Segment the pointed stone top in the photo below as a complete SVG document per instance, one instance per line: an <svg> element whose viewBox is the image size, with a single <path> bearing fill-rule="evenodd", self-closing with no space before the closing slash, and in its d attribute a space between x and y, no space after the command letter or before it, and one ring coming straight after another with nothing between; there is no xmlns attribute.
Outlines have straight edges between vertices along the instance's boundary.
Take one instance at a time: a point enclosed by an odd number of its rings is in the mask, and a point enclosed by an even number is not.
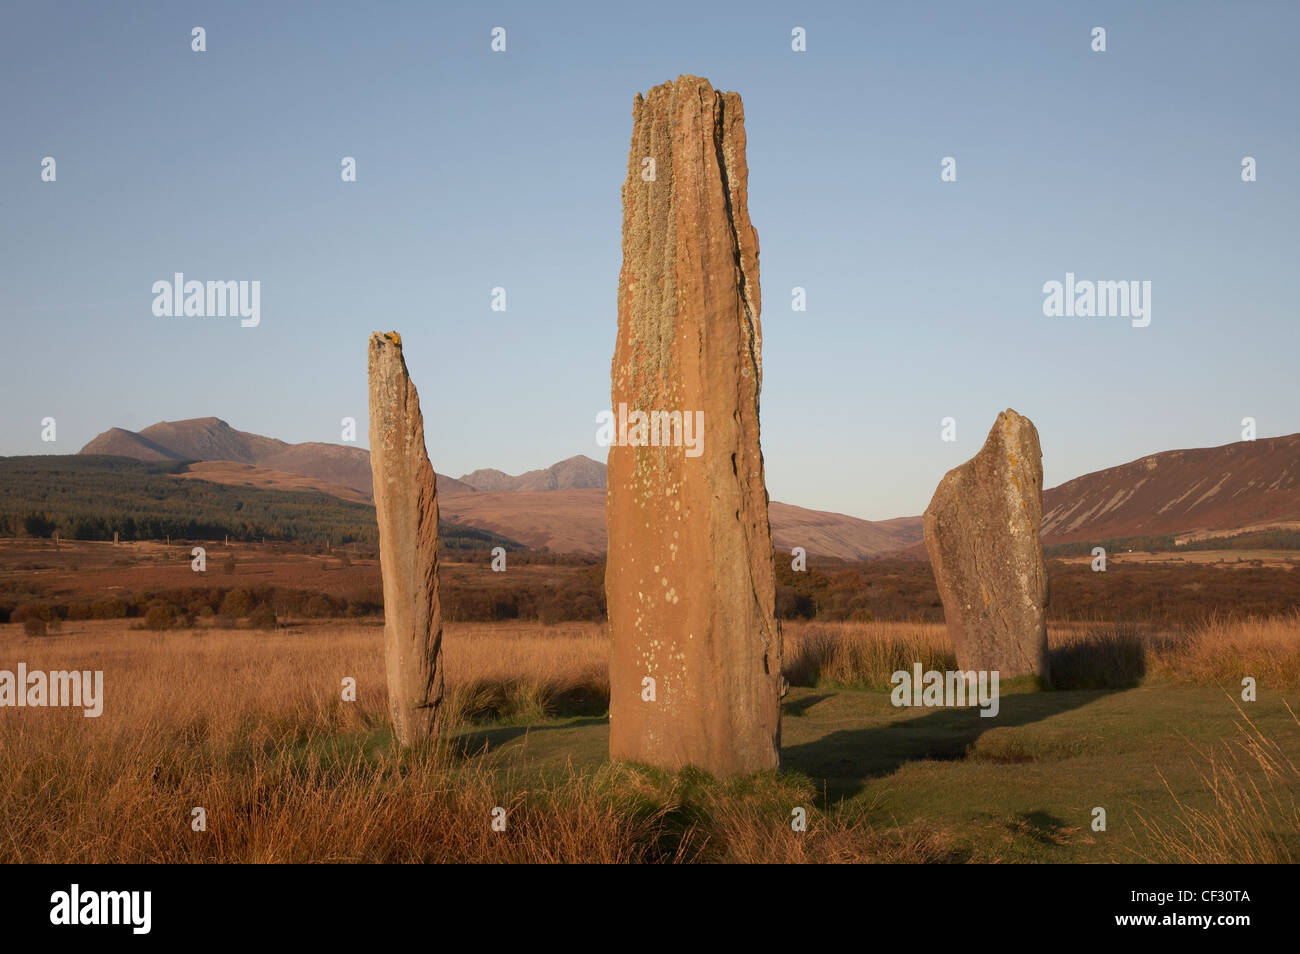
<svg viewBox="0 0 1300 954"><path fill-rule="evenodd" d="M1012 441L1019 440L1022 433L1029 432L1037 442L1037 432L1036 428L1031 420L1013 409L1009 408L999 413L986 441L994 440L995 435L1001 434L1005 440Z"/></svg>

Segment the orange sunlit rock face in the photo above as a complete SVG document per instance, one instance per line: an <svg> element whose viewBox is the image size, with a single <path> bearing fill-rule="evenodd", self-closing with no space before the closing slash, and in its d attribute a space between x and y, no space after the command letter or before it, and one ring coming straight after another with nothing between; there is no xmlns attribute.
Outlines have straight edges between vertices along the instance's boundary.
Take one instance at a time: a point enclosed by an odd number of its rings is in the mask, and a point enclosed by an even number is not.
<svg viewBox="0 0 1300 954"><path fill-rule="evenodd" d="M693 764L719 776L776 768L780 762L781 635L774 613L775 585L758 416L761 364L757 235L748 218L743 110L739 95L714 91L707 80L684 76L637 96L624 197L623 262L619 285L617 342L612 365L612 408L619 419L608 459L606 584L611 642L611 756L672 768Z"/></svg>

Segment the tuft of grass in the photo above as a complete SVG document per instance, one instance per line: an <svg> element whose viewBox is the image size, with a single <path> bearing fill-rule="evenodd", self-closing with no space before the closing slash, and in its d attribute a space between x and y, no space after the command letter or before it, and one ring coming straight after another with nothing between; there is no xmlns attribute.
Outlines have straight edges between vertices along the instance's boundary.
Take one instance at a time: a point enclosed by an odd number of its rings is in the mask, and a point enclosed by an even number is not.
<svg viewBox="0 0 1300 954"><path fill-rule="evenodd" d="M956 660L948 646L942 627L932 624L868 623L836 623L782 624L785 635L785 676L792 686L853 687L888 690L893 673L899 670L910 670L917 661L927 670L950 670L956 668Z"/></svg>
<svg viewBox="0 0 1300 954"><path fill-rule="evenodd" d="M966 757L970 759L1008 764L1058 761L1078 756L1088 751L1088 740L1082 733L1058 729L1045 729L1041 727L1007 726L992 728L983 732L966 750Z"/></svg>
<svg viewBox="0 0 1300 954"><path fill-rule="evenodd" d="M609 681L598 671L586 671L566 681L541 680L527 676L489 680L481 679L466 685L457 685L450 691L445 716L450 727L472 724L495 723L505 725L531 725L558 717L603 715L609 710Z"/></svg>
<svg viewBox="0 0 1300 954"><path fill-rule="evenodd" d="M1093 624L1082 630L1067 630L1050 643L1049 667L1051 685L1057 689L1101 690L1133 688L1140 684L1146 673L1149 654L1152 648L1148 634L1139 626L1122 622Z"/></svg>

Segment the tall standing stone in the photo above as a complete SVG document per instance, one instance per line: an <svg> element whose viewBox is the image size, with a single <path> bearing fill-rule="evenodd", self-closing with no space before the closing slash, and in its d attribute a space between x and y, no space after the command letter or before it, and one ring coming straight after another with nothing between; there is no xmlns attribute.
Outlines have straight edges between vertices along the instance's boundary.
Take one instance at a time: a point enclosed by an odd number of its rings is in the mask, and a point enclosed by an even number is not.
<svg viewBox="0 0 1300 954"><path fill-rule="evenodd" d="M404 362L400 334L371 334L368 351L370 446L374 498L379 530L385 625L385 653L390 712L398 742L405 746L427 739L437 731L444 684L441 651L441 618L438 593L438 508L434 471L427 456L418 395Z"/></svg>
<svg viewBox="0 0 1300 954"><path fill-rule="evenodd" d="M1048 585L1040 540L1043 476L1038 432L1030 420L1009 409L999 415L978 455L947 473L939 485L923 518L924 537L944 607L947 628L961 669L998 671L1002 679L1025 675L1049 676L1045 610L1048 600Z"/></svg>
<svg viewBox="0 0 1300 954"><path fill-rule="evenodd" d="M744 115L739 94L715 92L706 79L683 76L636 97L627 177L623 190L623 252L611 394L617 424L608 459L607 519L609 542L606 583L611 645L610 756L673 768L692 764L718 775L747 773L779 766L782 637L774 614L775 577L759 431L761 344L757 235L748 218ZM681 412L681 429L673 417L653 417L651 412ZM695 449L685 447L686 437L701 439Z"/></svg>

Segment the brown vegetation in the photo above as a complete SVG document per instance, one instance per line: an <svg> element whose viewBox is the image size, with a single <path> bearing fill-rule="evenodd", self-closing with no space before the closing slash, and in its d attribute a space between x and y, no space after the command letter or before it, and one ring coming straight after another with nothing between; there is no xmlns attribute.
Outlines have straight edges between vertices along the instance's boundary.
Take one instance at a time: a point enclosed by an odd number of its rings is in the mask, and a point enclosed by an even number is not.
<svg viewBox="0 0 1300 954"><path fill-rule="evenodd" d="M608 704L607 643L602 624L450 624L445 635L451 741L399 755L387 732L380 626L356 623L286 625L272 633L221 632L202 620L194 630L150 633L130 629L127 620L69 623L63 635L28 641L15 626L0 631L0 658L46 669L93 668L106 670L106 712L96 720L68 710L7 710L0 722L0 862L231 861L940 861L966 858L951 832L913 823L874 828L856 814L819 808L817 782L784 774L726 786L688 772L669 774L619 764L525 775L495 761L477 725L536 726L546 718L600 715ZM1233 687L1243 667L1271 686L1300 687L1300 616L1264 622L1210 623L1184 637L1156 628L1059 625L1051 627L1052 652L1074 651L1076 680L1112 671L1116 651L1150 678ZM787 626L790 680L887 688L890 671L914 660L942 668L950 662L941 625L793 623ZM1244 775L1235 794L1221 771L1206 777L1220 798L1237 800L1237 821L1223 814L1212 845L1194 844L1159 820L1150 852L1218 860L1243 833L1276 826L1276 812L1292 805L1282 777L1256 809ZM789 805L808 805L808 831L800 838L772 818L789 817ZM489 812L498 805L509 810L507 833L492 832ZM190 831L190 810L207 808L209 832ZM356 678L356 703L341 701L341 682ZM1292 771L1272 752L1278 771Z"/></svg>
<svg viewBox="0 0 1300 954"><path fill-rule="evenodd" d="M1049 627L1052 681L1057 689L1101 689L1134 687L1148 675L1190 685L1239 687L1242 672L1271 687L1300 688L1300 611L1285 616L1244 620L1212 619L1185 628L1117 623L1057 623ZM884 623L822 623L786 624L786 674L792 685L839 685L888 690L892 673L920 661L925 669L953 670L958 667L943 625Z"/></svg>
<svg viewBox="0 0 1300 954"><path fill-rule="evenodd" d="M20 622L32 612L69 620L143 617L155 598L171 604L175 613L198 612L196 601L219 613L226 594L239 589L251 595L253 604L267 602L278 617L357 618L377 616L382 610L379 570L373 551L284 544L209 546L207 574L192 572L189 542L113 544L88 541L23 541L0 541L0 622ZM1300 575L1293 561L1258 566L1249 561L1185 565L1147 562L1116 555L1105 573L1093 573L1087 563L1048 561L1051 596L1048 620L1192 623L1214 616L1284 615L1300 608ZM590 555L509 552L506 573L492 572L490 550L457 550L440 555L441 598L445 618L454 621L536 620L545 623L602 620L605 614L604 562ZM914 560L814 561L803 573L792 570L789 555L777 552L777 616L785 620L942 622L942 609L929 563Z"/></svg>

